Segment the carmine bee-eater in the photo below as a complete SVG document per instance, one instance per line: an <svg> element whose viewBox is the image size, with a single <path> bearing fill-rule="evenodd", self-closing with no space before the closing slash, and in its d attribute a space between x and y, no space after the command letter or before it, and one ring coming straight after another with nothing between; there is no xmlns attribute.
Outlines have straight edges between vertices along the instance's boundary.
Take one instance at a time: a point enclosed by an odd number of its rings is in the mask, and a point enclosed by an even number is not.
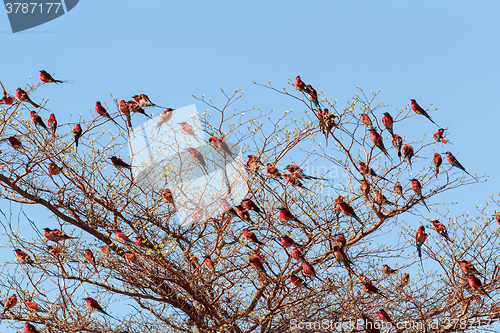
<svg viewBox="0 0 500 333"><path fill-rule="evenodd" d="M12 136L7 139L12 147L18 150L20 149L24 149L24 148L19 139L18 139L14 136Z"/></svg>
<svg viewBox="0 0 500 333"><path fill-rule="evenodd" d="M316 91L311 85L307 85L305 88L305 90L308 94L308 96L309 100L313 102L314 106L317 107L319 106L318 97L318 95Z"/></svg>
<svg viewBox="0 0 500 333"><path fill-rule="evenodd" d="M310 263L306 261L302 261L302 268L304 272L306 275L310 275L322 281L316 274L314 267Z"/></svg>
<svg viewBox="0 0 500 333"><path fill-rule="evenodd" d="M46 239L51 241L58 242L58 240L54 234L53 233L51 229L46 227L47 228L43 228L44 232L44 235Z"/></svg>
<svg viewBox="0 0 500 333"><path fill-rule="evenodd" d="M51 114L48 121L48 126L50 129L52 133L52 137L55 138L56 131L57 127L57 121L54 114Z"/></svg>
<svg viewBox="0 0 500 333"><path fill-rule="evenodd" d="M258 173L258 169L262 164L258 156L252 155L248 155L248 160L246 165L251 173Z"/></svg>
<svg viewBox="0 0 500 333"><path fill-rule="evenodd" d="M63 251L61 247L52 245L48 245L47 248L48 252L55 255L61 254Z"/></svg>
<svg viewBox="0 0 500 333"><path fill-rule="evenodd" d="M385 197L380 190L373 190L374 202L379 205L395 205Z"/></svg>
<svg viewBox="0 0 500 333"><path fill-rule="evenodd" d="M308 190L300 180L300 175L295 172L287 176L285 173L284 177L287 182L287 184L292 186L302 188Z"/></svg>
<svg viewBox="0 0 500 333"><path fill-rule="evenodd" d="M74 239L78 237L73 237L66 234L60 230L58 229L54 229L51 231L54 236L55 237L57 241L70 239Z"/></svg>
<svg viewBox="0 0 500 333"><path fill-rule="evenodd" d="M170 203L174 205L175 206L174 200L172 196L171 190L170 189L166 189L162 194L162 196L165 201Z"/></svg>
<svg viewBox="0 0 500 333"><path fill-rule="evenodd" d="M283 207L279 207L280 213L279 218L280 222L285 224L289 221L292 221L299 222L299 221L287 208Z"/></svg>
<svg viewBox="0 0 500 333"><path fill-rule="evenodd" d="M49 73L44 70L41 70L39 76L40 80L45 83L57 83L55 84L62 83L66 83L69 81L59 80L55 80Z"/></svg>
<svg viewBox="0 0 500 333"><path fill-rule="evenodd" d="M263 213L263 211L258 207L256 203L254 203L251 199L247 198L246 198L242 200L241 205L246 209L250 211L251 210L255 212L261 216L263 218L264 218Z"/></svg>
<svg viewBox="0 0 500 333"><path fill-rule="evenodd" d="M12 105L14 102L14 98L8 95L2 83L0 81L0 85L2 86L3 91L3 95L1 99L0 100L0 105L3 104Z"/></svg>
<svg viewBox="0 0 500 333"><path fill-rule="evenodd" d="M433 224L434 230L442 236L448 241L451 242L450 238L449 238L447 230L445 226L440 221L436 220L431 220L431 221Z"/></svg>
<svg viewBox="0 0 500 333"><path fill-rule="evenodd" d="M238 205L234 207L236 211L236 212L240 218L242 220L249 223L253 224L255 222L253 222L247 209L245 209L242 205Z"/></svg>
<svg viewBox="0 0 500 333"><path fill-rule="evenodd" d="M415 236L416 242L417 252L418 256L420 259L422 267L423 267L422 258L421 248L428 236L429 235L425 233L425 228L424 226L420 226L417 231Z"/></svg>
<svg viewBox="0 0 500 333"><path fill-rule="evenodd" d="M310 176L306 175L302 170L297 164L291 164L293 165L288 165L285 167L287 171L288 171L293 174L295 174L300 178L308 180L310 179L319 180L326 180L326 179Z"/></svg>
<svg viewBox="0 0 500 333"><path fill-rule="evenodd" d="M158 128L158 134L160 130L163 124L167 124L170 119L171 119L173 115L173 111L176 109L168 108L157 118L159 118L157 124L156 123L156 128Z"/></svg>
<svg viewBox="0 0 500 333"><path fill-rule="evenodd" d="M266 166L267 177L274 178L282 177L282 175L279 171L274 164L270 163L269 162Z"/></svg>
<svg viewBox="0 0 500 333"><path fill-rule="evenodd" d="M120 169L120 168L124 168L129 169L131 168L131 166L123 161L122 159L115 156L112 156L110 159L113 166Z"/></svg>
<svg viewBox="0 0 500 333"><path fill-rule="evenodd" d="M422 202L430 213L430 210L426 204L423 198L422 191L422 186L420 182L417 179L413 178L414 179L410 179L411 183L411 187L412 189L416 194L418 198L422 200Z"/></svg>
<svg viewBox="0 0 500 333"><path fill-rule="evenodd" d="M110 254L111 252L110 248L108 247L110 246L105 245L101 247L101 251L105 254Z"/></svg>
<svg viewBox="0 0 500 333"><path fill-rule="evenodd" d="M37 108L43 108L43 107L37 104L32 101L27 93L27 92L20 88L17 88L16 93L16 97L22 102L27 102Z"/></svg>
<svg viewBox="0 0 500 333"><path fill-rule="evenodd" d="M402 139L398 134L395 134L392 139L392 143L395 148L396 148L398 152L398 156L400 159L401 161L402 154L401 152L403 140Z"/></svg>
<svg viewBox="0 0 500 333"><path fill-rule="evenodd" d="M8 310L9 310L16 305L18 300L17 299L16 295L13 295L9 297L4 304L4 309L2 315Z"/></svg>
<svg viewBox="0 0 500 333"><path fill-rule="evenodd" d="M136 95L132 96L133 99L142 106L155 106L155 104L151 102L151 101L147 95L145 94L138 94L140 95Z"/></svg>
<svg viewBox="0 0 500 333"><path fill-rule="evenodd" d="M89 297L85 298L87 305L91 310L99 312L112 318L116 319L116 318L110 315L102 309L102 308L95 299L91 298L92 297Z"/></svg>
<svg viewBox="0 0 500 333"><path fill-rule="evenodd" d="M26 264L33 265L34 262L32 258L25 252L18 248L17 247L14 251L18 262L21 264Z"/></svg>
<svg viewBox="0 0 500 333"><path fill-rule="evenodd" d="M180 122L182 123L177 123L181 126L181 130L184 134L192 136L196 141L199 141L191 125L186 122Z"/></svg>
<svg viewBox="0 0 500 333"><path fill-rule="evenodd" d="M408 144L405 144L403 150L403 160L408 160L408 162L410 166L412 165L411 160L414 155L414 151L412 146Z"/></svg>
<svg viewBox="0 0 500 333"><path fill-rule="evenodd" d="M34 124L48 130L47 126L45 124L42 119L40 115L38 115L35 111L31 111L30 114L30 118L33 123Z"/></svg>
<svg viewBox="0 0 500 333"><path fill-rule="evenodd" d="M336 237L336 242L337 246L339 246L342 251L345 247L347 242L345 237L344 234L340 233L333 236Z"/></svg>
<svg viewBox="0 0 500 333"><path fill-rule="evenodd" d="M142 114L151 119L151 118L144 110L141 106L140 104L133 100L131 100L127 102L130 111L131 111L135 113L139 113Z"/></svg>
<svg viewBox="0 0 500 333"><path fill-rule="evenodd" d="M352 269L351 265L353 265L353 263L348 258L344 250L340 247L336 245L333 248L333 252L335 257L339 263L344 265L346 269L352 271Z"/></svg>
<svg viewBox="0 0 500 333"><path fill-rule="evenodd" d="M369 131L370 131L370 138L372 142L373 143L387 156L390 158L391 158L386 149L385 148L383 141L381 136L373 126Z"/></svg>
<svg viewBox="0 0 500 333"><path fill-rule="evenodd" d="M291 254L292 258L293 258L299 261L305 261L305 257L303 252L298 248L295 246L293 246L292 249Z"/></svg>
<svg viewBox="0 0 500 333"><path fill-rule="evenodd" d="M362 113L361 116L362 121L365 127L370 128L372 127L372 123L370 118L369 117L366 113Z"/></svg>
<svg viewBox="0 0 500 333"><path fill-rule="evenodd" d="M35 326L27 322L26 322L23 327L25 333L40 333L36 328Z"/></svg>
<svg viewBox="0 0 500 333"><path fill-rule="evenodd" d="M359 170L362 175L369 175L374 177L378 177L382 179L387 181L387 179L383 177L378 175L371 167L367 165L362 161L360 159L359 164Z"/></svg>
<svg viewBox="0 0 500 333"><path fill-rule="evenodd" d="M265 269L261 258L260 257L255 255L250 257L249 261L251 264L251 266L259 272L261 272L267 275L267 273Z"/></svg>
<svg viewBox="0 0 500 333"><path fill-rule="evenodd" d="M295 244L294 240L287 235L282 235L280 238L282 246L285 247L292 247L290 246L296 245Z"/></svg>
<svg viewBox="0 0 500 333"><path fill-rule="evenodd" d="M301 287L305 287L309 289L307 285L302 278L297 276L298 275L293 274L291 275L290 276L290 280L295 286L299 288Z"/></svg>
<svg viewBox="0 0 500 333"><path fill-rule="evenodd" d="M187 150L198 164L205 174L208 175L208 168L206 163L204 159L202 154L197 150L193 148L192 148L187 149Z"/></svg>
<svg viewBox="0 0 500 333"><path fill-rule="evenodd" d="M470 173L465 170L465 169L453 155L451 152L447 151L448 152L445 152L446 157L449 164L460 169L466 173L470 176L474 178Z"/></svg>
<svg viewBox="0 0 500 333"><path fill-rule="evenodd" d="M121 113L124 114L127 120L127 124L131 129L132 127L130 110L128 105L124 100L120 100L119 103L119 108Z"/></svg>
<svg viewBox="0 0 500 333"><path fill-rule="evenodd" d="M442 159L441 154L437 153L434 154L433 163L435 167L435 172L436 178L437 178L439 171L439 169L442 163Z"/></svg>
<svg viewBox="0 0 500 333"><path fill-rule="evenodd" d="M83 131L80 125L81 124L77 124L73 130L72 129L74 136L74 140L76 148L76 152L77 151L80 137L82 136Z"/></svg>
<svg viewBox="0 0 500 333"><path fill-rule="evenodd" d="M395 193L399 195L405 200L406 200L406 199L403 194L403 189L401 184L399 183L401 182L396 182L395 186L394 184L394 189Z"/></svg>
<svg viewBox="0 0 500 333"><path fill-rule="evenodd" d="M85 259L90 263L92 264L96 272L97 273L98 273L96 263L95 258L92 251L89 249L85 249L84 252Z"/></svg>
<svg viewBox="0 0 500 333"><path fill-rule="evenodd" d="M138 236L136 237L135 238L135 242L137 246L142 247L148 248L150 249L154 249L154 247L148 239L144 236Z"/></svg>
<svg viewBox="0 0 500 333"><path fill-rule="evenodd" d="M235 209L230 205L226 199L220 199L221 203L222 206L225 212L234 217L239 217Z"/></svg>
<svg viewBox="0 0 500 333"><path fill-rule="evenodd" d="M440 142L444 144L448 143L449 141L450 140L445 140L443 135L445 130L446 129L440 128L433 136L433 137L436 142Z"/></svg>
<svg viewBox="0 0 500 333"><path fill-rule="evenodd" d="M384 112L384 117L383 115L382 121L384 125L392 136L394 136L393 129L393 125L394 121L392 117L388 112Z"/></svg>
<svg viewBox="0 0 500 333"><path fill-rule="evenodd" d="M476 277L473 273L469 273L468 275L467 273L469 285L474 289L478 290L483 294L492 299L490 295L486 292L482 285L482 283L480 279Z"/></svg>
<svg viewBox="0 0 500 333"><path fill-rule="evenodd" d="M95 109L98 114L110 120L118 126L124 130L126 130L122 127L113 119L111 117L108 112L102 105L100 101L97 101L95 105Z"/></svg>
<svg viewBox="0 0 500 333"><path fill-rule="evenodd" d="M350 204L343 201L343 202L340 203L340 208L343 214L349 217L353 217L354 218L360 223L362 223L362 222L358 216L356 214L354 210L350 205Z"/></svg>
<svg viewBox="0 0 500 333"><path fill-rule="evenodd" d="M405 273L401 279L399 285L398 283L398 287L403 287L409 284L410 278L410 277L409 273Z"/></svg>
<svg viewBox="0 0 500 333"><path fill-rule="evenodd" d="M124 255L125 260L129 263L135 263L136 261L136 256L132 252L127 250L126 252L125 250L123 257Z"/></svg>
<svg viewBox="0 0 500 333"><path fill-rule="evenodd" d="M25 301L24 303L28 309L38 312L48 312L47 310L41 309L37 303L33 301Z"/></svg>
<svg viewBox="0 0 500 333"><path fill-rule="evenodd" d="M393 323L392 322L392 321L388 314L387 313L384 309L380 308L377 314L379 319L385 321Z"/></svg>
<svg viewBox="0 0 500 333"><path fill-rule="evenodd" d="M387 275L390 275L398 271L400 269L392 269L389 265L385 264L384 264L382 268L382 272Z"/></svg>
<svg viewBox="0 0 500 333"><path fill-rule="evenodd" d="M216 275L215 268L214 269L214 264L209 255L207 255L203 256L206 267L215 275Z"/></svg>
<svg viewBox="0 0 500 333"><path fill-rule="evenodd" d="M131 242L131 241L127 235L120 230L115 230L115 233L116 237L120 242L130 244Z"/></svg>
<svg viewBox="0 0 500 333"><path fill-rule="evenodd" d="M232 152L231 151L228 145L221 139L214 136L212 136L209 138L209 142L215 149L224 154L227 156L228 155L234 158L238 156Z"/></svg>
<svg viewBox="0 0 500 333"><path fill-rule="evenodd" d="M460 260L462 261L459 261L462 271L466 274L475 274L482 275L481 273L477 271L473 264L464 260Z"/></svg>
<svg viewBox="0 0 500 333"><path fill-rule="evenodd" d="M378 288L371 283L367 281L363 281L362 283L363 285L363 289L369 294L377 294L385 298L387 298Z"/></svg>
<svg viewBox="0 0 500 333"><path fill-rule="evenodd" d="M257 239L257 237L254 232L251 231L247 229L244 229L242 233L243 236L247 241L255 243L259 245L264 245L264 243L263 243Z"/></svg>
<svg viewBox="0 0 500 333"><path fill-rule="evenodd" d="M333 137L332 129L335 127L337 127L337 124L335 120L338 117L328 112L328 108L323 111L327 114L324 114L325 129L324 130L326 146L328 146L328 137L331 132Z"/></svg>
<svg viewBox="0 0 500 333"><path fill-rule="evenodd" d="M428 119L437 126L439 127L431 118L427 112L421 107L419 105L416 101L415 99L411 99L411 109L418 114L425 116Z"/></svg>
<svg viewBox="0 0 500 333"><path fill-rule="evenodd" d="M306 84L301 80L300 76L297 76L294 82L294 87L295 85L296 90L303 91L305 90L306 86Z"/></svg>

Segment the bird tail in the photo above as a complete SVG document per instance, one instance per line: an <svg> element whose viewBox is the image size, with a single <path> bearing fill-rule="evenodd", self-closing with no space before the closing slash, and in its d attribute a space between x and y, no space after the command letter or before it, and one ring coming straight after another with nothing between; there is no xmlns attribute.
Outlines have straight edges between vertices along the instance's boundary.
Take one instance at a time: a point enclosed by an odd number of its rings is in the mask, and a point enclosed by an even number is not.
<svg viewBox="0 0 500 333"><path fill-rule="evenodd" d="M430 210L426 203L425 202L422 196L421 197L422 202L429 212L430 212Z"/></svg>
<svg viewBox="0 0 500 333"><path fill-rule="evenodd" d="M442 139L441 141L444 145L445 144L449 142L449 140L446 140Z"/></svg>

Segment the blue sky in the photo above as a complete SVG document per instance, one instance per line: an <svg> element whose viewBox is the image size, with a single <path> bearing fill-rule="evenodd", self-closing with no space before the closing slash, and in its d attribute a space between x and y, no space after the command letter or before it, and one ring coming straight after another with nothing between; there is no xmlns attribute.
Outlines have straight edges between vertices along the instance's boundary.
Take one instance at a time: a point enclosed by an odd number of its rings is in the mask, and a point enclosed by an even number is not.
<svg viewBox="0 0 500 333"><path fill-rule="evenodd" d="M298 105L252 83L270 81L277 87L284 86L288 79L299 75L318 90L324 90L330 100L337 99L340 107L357 92L356 85L368 91L383 90L378 100L390 103L401 110L413 97L425 108L432 102L439 110L430 114L441 127L449 127L449 138L454 144L441 149L452 151L468 171L491 175L487 182L456 190L449 196L439 198L441 202L457 202L456 213L472 212L476 204L483 204L491 194L497 194L500 175L492 149L498 142L497 94L500 82L499 68L498 17L500 6L498 1L467 2L463 1L311 1L307 2L289 1L246 2L232 1L189 1L83 0L70 12L55 20L24 32L12 34L6 14L0 14L0 36L3 45L0 79L9 91L13 91L27 82L29 76L38 83L38 71L44 69L61 79L73 80L72 84L56 86L46 85L32 95L35 102L50 96L48 107L62 120L68 113L81 114L88 119L96 100L111 103L110 93L123 99L145 91L157 105L176 108L196 103L198 110L205 110L204 105L193 99L192 94L213 97L214 101L222 101L220 87L231 91L241 87L246 94L236 108L246 109L253 106L282 111L293 107L302 112ZM414 117L412 126L405 122L406 135L418 141L427 132L427 139L437 129L422 117ZM430 166L432 156L418 162Z"/></svg>

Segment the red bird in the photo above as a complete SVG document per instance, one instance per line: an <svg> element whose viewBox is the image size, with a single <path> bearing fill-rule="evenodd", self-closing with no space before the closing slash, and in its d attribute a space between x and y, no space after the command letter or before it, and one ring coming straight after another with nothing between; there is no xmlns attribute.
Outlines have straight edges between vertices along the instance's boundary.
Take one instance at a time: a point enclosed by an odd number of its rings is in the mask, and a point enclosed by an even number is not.
<svg viewBox="0 0 500 333"><path fill-rule="evenodd" d="M17 259L20 264L26 264L32 265L34 262L30 256L25 252L18 248L14 250Z"/></svg>
<svg viewBox="0 0 500 333"><path fill-rule="evenodd" d="M246 209L241 205L236 205L235 208L237 215L244 221L248 222L252 224L254 223L251 218L247 209Z"/></svg>
<svg viewBox="0 0 500 333"><path fill-rule="evenodd" d="M289 221L294 221L299 222L299 220L287 209L283 207L279 207L280 213L279 218L280 222L285 224Z"/></svg>
<svg viewBox="0 0 500 333"><path fill-rule="evenodd" d="M321 280L316 274L314 267L308 262L307 261L303 261L302 264L302 268L305 274L307 275L311 275Z"/></svg>
<svg viewBox="0 0 500 333"><path fill-rule="evenodd" d="M369 131L370 131L370 138L373 143L387 156L390 158L391 158L387 151L385 147L381 136L377 131L376 129L372 127Z"/></svg>
<svg viewBox="0 0 500 333"><path fill-rule="evenodd" d="M130 165L126 163L121 159L115 156L112 156L110 159L113 166L117 168L123 168L130 169L131 167Z"/></svg>
<svg viewBox="0 0 500 333"><path fill-rule="evenodd" d="M214 269L214 264L209 255L206 255L202 258L204 258L205 264L208 269L215 275L216 275L215 268Z"/></svg>
<svg viewBox="0 0 500 333"><path fill-rule="evenodd" d="M16 97L22 102L27 102L37 108L42 108L41 106L37 104L32 101L27 93L27 92L20 88L17 88L16 93Z"/></svg>
<svg viewBox="0 0 500 333"><path fill-rule="evenodd" d="M135 238L136 245L140 247L146 247L152 249L154 248L152 244L148 241L146 237L142 236L139 236Z"/></svg>
<svg viewBox="0 0 500 333"><path fill-rule="evenodd" d="M401 137L397 134L396 133L393 137L392 142L393 146L397 149L398 153L398 156L401 160L402 153L401 155L401 150L403 141Z"/></svg>
<svg viewBox="0 0 500 333"><path fill-rule="evenodd" d="M173 203L173 198L171 192L171 190L169 189L167 189L163 192L162 196L164 200L170 203Z"/></svg>
<svg viewBox="0 0 500 333"><path fill-rule="evenodd" d="M414 155L414 151L412 146L406 143L403 149L403 158L404 160L408 160L408 162L410 166L412 165L411 160Z"/></svg>
<svg viewBox="0 0 500 333"><path fill-rule="evenodd" d="M292 258L293 258L302 262L305 261L305 257L302 251L298 248L294 246L292 249L291 254Z"/></svg>
<svg viewBox="0 0 500 333"><path fill-rule="evenodd" d="M35 326L27 322L27 323L24 324L23 328L25 333L40 333L36 328Z"/></svg>
<svg viewBox="0 0 500 333"><path fill-rule="evenodd" d="M434 230L445 238L446 240L451 242L451 241L448 235L446 227L445 228L444 224L437 220L433 220L431 221L433 224Z"/></svg>
<svg viewBox="0 0 500 333"><path fill-rule="evenodd" d="M481 275L483 274L479 273L472 263L468 262L464 260L460 260L462 261L459 261L462 271L466 274L476 274Z"/></svg>
<svg viewBox="0 0 500 333"><path fill-rule="evenodd" d="M213 136L209 138L209 140L210 144L219 151L232 157L235 158L237 155L230 151L229 146L221 139L214 136Z"/></svg>
<svg viewBox="0 0 500 333"><path fill-rule="evenodd" d="M345 234L340 233L333 236L336 236L336 244L343 250L345 248L346 244L346 239L344 235Z"/></svg>
<svg viewBox="0 0 500 333"><path fill-rule="evenodd" d="M95 258L92 251L89 249L85 249L84 251L85 259L92 264L96 272L97 273L98 273L96 263Z"/></svg>
<svg viewBox="0 0 500 333"><path fill-rule="evenodd" d="M135 113L139 113L142 114L151 119L151 118L144 110L141 106L140 104L133 100L131 100L127 102L127 103L130 110L131 111Z"/></svg>
<svg viewBox="0 0 500 333"><path fill-rule="evenodd" d="M47 248L48 252L52 254L57 255L61 253L62 253L63 250L60 247L52 245L48 245Z"/></svg>
<svg viewBox="0 0 500 333"><path fill-rule="evenodd" d="M134 263L136 262L136 258L135 254L134 254L128 250L124 252L124 257L126 261L130 263Z"/></svg>
<svg viewBox="0 0 500 333"><path fill-rule="evenodd" d="M445 152L446 157L449 164L460 169L466 173L470 176L474 178L470 173L465 170L465 169L460 163L453 155L451 152L447 151L448 152Z"/></svg>
<svg viewBox="0 0 500 333"><path fill-rule="evenodd" d="M435 171L436 177L437 178L439 171L439 167L440 167L442 163L442 159L441 154L437 153L434 154L433 162L435 167Z"/></svg>
<svg viewBox="0 0 500 333"><path fill-rule="evenodd" d="M72 237L66 234L58 229L54 229L51 231L55 237L58 241L61 240L71 239L75 239L77 237Z"/></svg>
<svg viewBox="0 0 500 333"><path fill-rule="evenodd" d="M158 134L160 130L160 129L163 124L165 124L172 118L174 109L170 108L167 108L159 117L158 124L157 122L156 128L158 128Z"/></svg>
<svg viewBox="0 0 500 333"><path fill-rule="evenodd" d="M415 239L416 237L416 242L417 252L421 262L421 263L423 267L421 248L428 236L429 235L425 233L425 228L424 226L420 226L417 231L416 234Z"/></svg>
<svg viewBox="0 0 500 333"><path fill-rule="evenodd" d="M282 175L276 167L276 166L270 163L268 163L266 167L267 177L276 178L278 177L282 177Z"/></svg>
<svg viewBox="0 0 500 333"><path fill-rule="evenodd" d="M385 310L381 308L378 312L377 314L379 319L385 321L391 322L392 324L392 321L389 316Z"/></svg>
<svg viewBox="0 0 500 333"><path fill-rule="evenodd" d="M356 214L353 208L347 203L343 201L343 202L340 203L340 209L344 215L351 217L354 217L359 223L363 223L362 222L358 216Z"/></svg>
<svg viewBox="0 0 500 333"><path fill-rule="evenodd" d="M282 235L284 236L281 236L281 244L285 247L290 247L294 245L295 243L293 239L286 235Z"/></svg>
<svg viewBox="0 0 500 333"><path fill-rule="evenodd" d="M130 244L131 242L131 241L126 234L125 234L120 230L115 230L115 234L118 240L123 243L127 243Z"/></svg>
<svg viewBox="0 0 500 333"><path fill-rule="evenodd" d="M238 217L238 215L234 208L228 203L226 199L220 199L222 207L223 207L224 211L234 217Z"/></svg>
<svg viewBox="0 0 500 333"><path fill-rule="evenodd" d="M103 310L96 300L90 297L86 297L88 298L85 298L87 305L91 310L96 311L97 311L113 318L115 317L113 317Z"/></svg>
<svg viewBox="0 0 500 333"><path fill-rule="evenodd" d="M191 155L197 162L204 172L204 173L208 175L208 169L205 161L202 154L197 150L193 148L189 148L188 151Z"/></svg>
<svg viewBox="0 0 500 333"><path fill-rule="evenodd" d="M13 295L9 297L4 304L4 310L2 314L2 315L8 310L9 310L17 304L17 299L16 295Z"/></svg>
<svg viewBox="0 0 500 333"><path fill-rule="evenodd" d="M401 184L399 183L401 182L396 182L395 186L394 184L394 189L395 193L399 194L402 198L406 200L404 196L403 195L403 189Z"/></svg>
<svg viewBox="0 0 500 333"><path fill-rule="evenodd" d="M265 270L263 265L262 260L259 256L251 256L249 260L251 264L251 266L259 272L261 272L267 275L266 270Z"/></svg>
<svg viewBox="0 0 500 333"><path fill-rule="evenodd" d="M119 102L119 106L120 112L126 116L127 121L127 125L131 128L132 128L130 110L128 105L124 100L120 100Z"/></svg>
<svg viewBox="0 0 500 333"><path fill-rule="evenodd" d="M431 118L425 110L419 106L415 99L411 99L411 106L412 110L418 114L425 116L428 119L437 126L438 126Z"/></svg>
<svg viewBox="0 0 500 333"><path fill-rule="evenodd" d="M440 128L433 136L433 137L436 142L440 142L444 144L445 144L450 141L449 140L445 140L443 135L445 130L446 129Z"/></svg>
<svg viewBox="0 0 500 333"><path fill-rule="evenodd" d="M80 125L81 124L77 124L73 130L74 138L76 149L77 152L80 137L82 136L83 131Z"/></svg>
<svg viewBox="0 0 500 333"><path fill-rule="evenodd" d="M303 286L307 288L307 285L302 278L295 275L296 274L291 274L293 275L290 275L290 281L297 287L301 287Z"/></svg>
<svg viewBox="0 0 500 333"><path fill-rule="evenodd" d="M39 312L49 312L46 310L41 309L37 303L33 301L24 301L25 305L31 310Z"/></svg>
<svg viewBox="0 0 500 333"><path fill-rule="evenodd" d="M138 103L142 106L155 106L155 104L150 101L149 97L145 94L142 94L138 95L134 95L132 98Z"/></svg>
<svg viewBox="0 0 500 333"><path fill-rule="evenodd" d="M21 143L19 139L18 139L14 136L12 136L8 138L8 140L12 147L19 150L20 149L24 149L24 148Z"/></svg>
<svg viewBox="0 0 500 333"><path fill-rule="evenodd" d="M369 117L366 113L362 113L364 114L361 114L361 118L363 123L365 126L366 127L370 128L372 127L372 123L370 118Z"/></svg>
<svg viewBox="0 0 500 333"><path fill-rule="evenodd" d="M472 274L467 274L468 278L469 285L474 289L478 290L483 294L487 296L491 299L491 297L485 290L482 285L482 284L481 280Z"/></svg>
<svg viewBox="0 0 500 333"><path fill-rule="evenodd" d="M411 182L411 188L422 201L422 202L425 206L430 213L430 210L426 204L423 198L422 191L422 186L418 180L414 178L410 180Z"/></svg>
<svg viewBox="0 0 500 333"><path fill-rule="evenodd" d="M295 85L296 90L303 91L305 90L306 86L306 84L301 80L300 76L297 76L294 82L294 87Z"/></svg>
<svg viewBox="0 0 500 333"><path fill-rule="evenodd" d="M254 155L248 155L247 167L249 168L250 172L254 173L257 172L258 174L258 169L262 164L262 163L258 157Z"/></svg>
<svg viewBox="0 0 500 333"><path fill-rule="evenodd" d="M14 98L8 95L2 83L0 82L1 87L2 85L3 92L3 96L0 100L0 105L3 104L12 105L14 102Z"/></svg>
<svg viewBox="0 0 500 333"><path fill-rule="evenodd" d="M251 242L261 245L264 245L264 243L263 243L257 239L257 236L251 231L247 229L244 229L242 233L244 238L248 241Z"/></svg>
<svg viewBox="0 0 500 333"><path fill-rule="evenodd" d="M41 70L40 73L39 77L42 82L47 83L57 83L55 84L62 83L66 83L69 81L56 80L48 73L44 70Z"/></svg>
<svg viewBox="0 0 500 333"><path fill-rule="evenodd" d="M384 117L383 115L382 121L384 125L392 136L394 136L393 129L393 125L394 121L392 117L388 112L384 112Z"/></svg>
<svg viewBox="0 0 500 333"><path fill-rule="evenodd" d="M308 94L308 98L312 101L315 107L318 107L319 105L318 99L318 95L316 91L311 85L307 85L305 89L305 90Z"/></svg>
<svg viewBox="0 0 500 333"><path fill-rule="evenodd" d="M58 175L60 173L60 169L58 165L54 163L50 163L48 167L49 174L52 175Z"/></svg>
<svg viewBox="0 0 500 333"><path fill-rule="evenodd" d="M56 131L57 127L57 121L54 114L51 114L48 121L48 126L50 129L52 133L52 137L55 138Z"/></svg>
<svg viewBox="0 0 500 333"><path fill-rule="evenodd" d="M400 269L393 270L395 269L393 269L389 266L386 264L384 264L382 268L382 272L385 274L390 275L398 271Z"/></svg>
<svg viewBox="0 0 500 333"><path fill-rule="evenodd" d="M378 288L371 283L367 281L363 281L363 287L365 291L369 294L377 294L387 298Z"/></svg>
<svg viewBox="0 0 500 333"><path fill-rule="evenodd" d="M199 141L194 131L192 126L186 122L182 122L177 124L181 125L181 130L184 134L188 135L193 136L194 139L199 142ZM228 149L229 151L229 148Z"/></svg>
<svg viewBox="0 0 500 333"><path fill-rule="evenodd" d="M264 218L262 214L263 214L263 211L250 199L248 198L244 198L246 199L243 199L241 204L245 209L250 210L251 210L257 213L263 218Z"/></svg>
<svg viewBox="0 0 500 333"><path fill-rule="evenodd" d="M30 118L33 123L37 126L39 126L45 129L47 129L47 127L40 116L34 111L31 111L30 114Z"/></svg>

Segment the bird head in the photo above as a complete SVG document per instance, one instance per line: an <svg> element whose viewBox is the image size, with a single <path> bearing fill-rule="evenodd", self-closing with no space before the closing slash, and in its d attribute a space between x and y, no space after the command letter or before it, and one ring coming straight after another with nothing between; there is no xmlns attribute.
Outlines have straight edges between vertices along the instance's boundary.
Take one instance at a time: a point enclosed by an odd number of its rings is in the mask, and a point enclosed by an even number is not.
<svg viewBox="0 0 500 333"><path fill-rule="evenodd" d="M183 126L187 124L186 122L180 122L182 123L177 123Z"/></svg>
<svg viewBox="0 0 500 333"><path fill-rule="evenodd" d="M409 180L411 181L417 181L417 179L413 178L411 179Z"/></svg>
<svg viewBox="0 0 500 333"><path fill-rule="evenodd" d="M40 70L40 72L46 74L44 73L48 73L44 70Z"/></svg>
<svg viewBox="0 0 500 333"><path fill-rule="evenodd" d="M44 231L46 231L50 232L51 230L52 229L45 227L47 228L43 228Z"/></svg>
<svg viewBox="0 0 500 333"><path fill-rule="evenodd" d="M114 162L115 160L116 162L117 158L116 156L113 156L109 158L110 160Z"/></svg>
<svg viewBox="0 0 500 333"><path fill-rule="evenodd" d="M22 250L18 248L14 249L14 252L21 252Z"/></svg>
<svg viewBox="0 0 500 333"><path fill-rule="evenodd" d="M369 129L370 132L375 131L376 133L376 128L372 127Z"/></svg>
<svg viewBox="0 0 500 333"><path fill-rule="evenodd" d="M287 208L281 207L276 208L281 211L281 210L285 210Z"/></svg>
<svg viewBox="0 0 500 333"><path fill-rule="evenodd" d="M215 136L211 136L209 139L209 142L213 142L217 141L217 138Z"/></svg>
<svg viewBox="0 0 500 333"><path fill-rule="evenodd" d="M381 308L377 311L381 312L385 312L384 309Z"/></svg>
<svg viewBox="0 0 500 333"><path fill-rule="evenodd" d="M385 112L382 114L389 116L391 115L387 112Z"/></svg>
<svg viewBox="0 0 500 333"><path fill-rule="evenodd" d="M434 223L432 224L440 223L439 220L431 220L430 222Z"/></svg>
<svg viewBox="0 0 500 333"><path fill-rule="evenodd" d="M418 228L422 231L425 231L425 226L421 226Z"/></svg>
<svg viewBox="0 0 500 333"><path fill-rule="evenodd" d="M90 297L85 297L87 298L82 298L87 301L92 300L92 298Z"/></svg>
<svg viewBox="0 0 500 333"><path fill-rule="evenodd" d="M416 103L416 100L415 99L411 99L410 101Z"/></svg>
<svg viewBox="0 0 500 333"><path fill-rule="evenodd" d="M339 248L336 244L333 248L334 252L335 251L339 250Z"/></svg>
<svg viewBox="0 0 500 333"><path fill-rule="evenodd" d="M85 249L82 251L87 252L91 252L91 250L89 249Z"/></svg>
<svg viewBox="0 0 500 333"><path fill-rule="evenodd" d="M19 87L15 90L17 91L21 91L23 90Z"/></svg>
<svg viewBox="0 0 500 333"><path fill-rule="evenodd" d="M452 153L448 151L443 154L447 155L452 155Z"/></svg>
<svg viewBox="0 0 500 333"><path fill-rule="evenodd" d="M203 258L208 259L210 259L210 256L209 255L205 255L204 257L203 255Z"/></svg>
<svg viewBox="0 0 500 333"><path fill-rule="evenodd" d="M293 274L291 274L290 277L297 278L297 275Z"/></svg>
<svg viewBox="0 0 500 333"><path fill-rule="evenodd" d="M101 105L101 102L99 101L97 101L96 104Z"/></svg>
<svg viewBox="0 0 500 333"><path fill-rule="evenodd" d="M130 98L132 98L136 99L134 98L139 97L139 95L134 95Z"/></svg>

